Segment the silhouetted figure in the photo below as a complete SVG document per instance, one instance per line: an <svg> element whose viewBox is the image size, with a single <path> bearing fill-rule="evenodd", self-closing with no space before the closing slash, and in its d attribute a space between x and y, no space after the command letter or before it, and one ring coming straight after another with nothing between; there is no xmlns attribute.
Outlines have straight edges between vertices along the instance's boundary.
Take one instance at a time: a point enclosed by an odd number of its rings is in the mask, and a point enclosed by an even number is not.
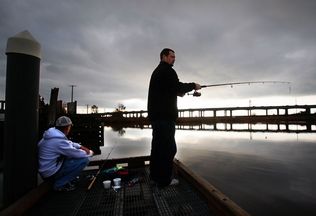
<svg viewBox="0 0 316 216"><path fill-rule="evenodd" d="M201 89L200 85L196 83L183 83L179 81L176 71L172 67L175 61L175 52L168 48L164 48L160 54L160 63L152 74L149 87L148 100L148 116L151 122L153 131L152 136L151 156L150 163L150 175L152 180L158 184L158 186L164 186L177 184L178 180L172 178L172 174L173 160L177 150L175 139L174 137L175 133L175 123L178 116L177 100L177 96L183 96L189 91Z"/></svg>

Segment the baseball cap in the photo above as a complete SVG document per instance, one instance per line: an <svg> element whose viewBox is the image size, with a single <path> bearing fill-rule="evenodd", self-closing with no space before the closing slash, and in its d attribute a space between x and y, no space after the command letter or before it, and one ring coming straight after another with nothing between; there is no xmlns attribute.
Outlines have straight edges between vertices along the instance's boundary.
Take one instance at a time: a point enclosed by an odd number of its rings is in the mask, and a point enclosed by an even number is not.
<svg viewBox="0 0 316 216"><path fill-rule="evenodd" d="M65 126L72 125L72 122L70 118L66 116L63 116L59 117L56 121L55 125L58 126Z"/></svg>

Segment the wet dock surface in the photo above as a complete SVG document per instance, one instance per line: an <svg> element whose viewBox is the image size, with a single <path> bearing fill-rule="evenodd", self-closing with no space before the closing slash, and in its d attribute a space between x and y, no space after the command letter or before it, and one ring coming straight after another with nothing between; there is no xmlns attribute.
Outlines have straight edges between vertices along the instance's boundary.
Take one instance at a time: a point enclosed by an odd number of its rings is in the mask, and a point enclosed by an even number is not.
<svg viewBox="0 0 316 216"><path fill-rule="evenodd" d="M110 176L102 171L98 176L92 188L88 191L87 189L91 181L91 176L96 174L97 170L84 171L81 176L77 187L74 191L66 192L56 192L52 190L46 195L33 207L28 211L26 215L100 215L138 215L167 215L212 215L207 205L207 201L202 198L198 193L185 179L181 178L179 185L160 188L150 182L149 175L149 166L142 167L128 170L128 175L122 176L122 180L121 189L116 191L112 188L104 190L102 182L119 176ZM135 184L129 184L134 180Z"/></svg>

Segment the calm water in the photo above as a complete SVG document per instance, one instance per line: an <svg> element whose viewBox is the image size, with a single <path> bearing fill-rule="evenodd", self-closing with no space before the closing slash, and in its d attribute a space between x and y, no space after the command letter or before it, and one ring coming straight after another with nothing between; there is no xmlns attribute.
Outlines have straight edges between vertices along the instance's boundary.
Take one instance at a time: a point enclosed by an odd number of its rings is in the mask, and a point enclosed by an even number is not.
<svg viewBox="0 0 316 216"><path fill-rule="evenodd" d="M178 150L176 157L197 173L206 179L245 209L251 214L257 216L270 215L316 215L316 134L257 133L243 132L227 132L184 130L177 130L176 135ZM114 148L109 158L150 155L151 129L125 129L123 137L109 128L104 128L105 143L100 156L96 156L95 159L103 159L107 157L110 150Z"/></svg>

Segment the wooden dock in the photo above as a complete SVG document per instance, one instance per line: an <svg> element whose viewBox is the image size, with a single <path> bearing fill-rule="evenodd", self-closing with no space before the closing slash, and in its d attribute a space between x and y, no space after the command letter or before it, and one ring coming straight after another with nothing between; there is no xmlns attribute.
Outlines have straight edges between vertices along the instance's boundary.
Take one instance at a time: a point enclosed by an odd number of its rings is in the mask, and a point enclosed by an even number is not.
<svg viewBox="0 0 316 216"><path fill-rule="evenodd" d="M224 216L250 216L247 212L226 196L215 187L205 180L194 173L178 160L174 160L175 173L180 182L178 185L161 188L151 182L149 176L149 168L148 166L149 156L114 159L107 161L105 165L103 161L95 161L90 163L91 166L102 166L102 172L97 178L92 188L87 191L87 187L92 180L88 177L97 173L97 169L88 170L83 172L80 181L76 190L69 192L55 192L49 189L48 184L38 187L38 192L35 190L7 208L0 212L1 215L90 215L107 215L112 216L116 215L155 216L186 216L190 215L209 216L217 215ZM108 189L103 188L102 181L116 178L118 174L107 174L103 171L116 165L120 164L125 167L129 174L121 176L122 181L120 190ZM133 184L129 184L133 179L137 179Z"/></svg>

